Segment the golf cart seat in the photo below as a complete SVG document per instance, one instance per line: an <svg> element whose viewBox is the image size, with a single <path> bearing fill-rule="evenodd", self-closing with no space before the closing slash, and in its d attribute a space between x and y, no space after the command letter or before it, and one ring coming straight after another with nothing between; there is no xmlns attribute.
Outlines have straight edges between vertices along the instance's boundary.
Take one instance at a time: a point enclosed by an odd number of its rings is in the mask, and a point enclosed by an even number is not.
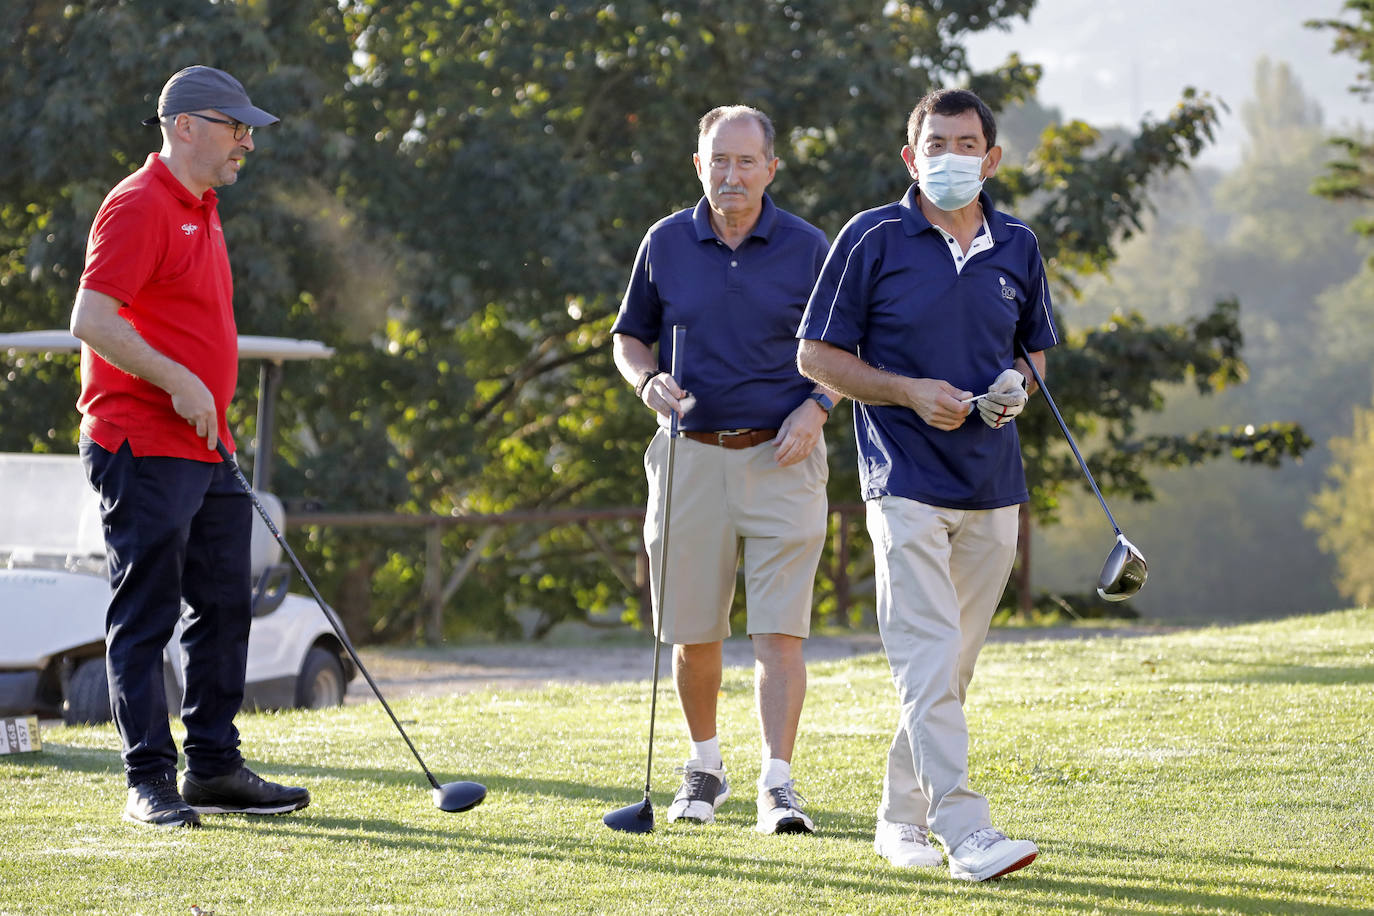
<svg viewBox="0 0 1374 916"><path fill-rule="evenodd" d="M79 455L21 454L0 454L0 557L9 567L26 566L65 568L84 566L103 571L105 552L99 498L87 480Z"/></svg>
<svg viewBox="0 0 1374 916"><path fill-rule="evenodd" d="M254 585L252 616L263 616L277 609L286 596L291 578L291 566L282 562L282 549L260 516L254 511L251 541L251 569ZM279 531L283 531L285 522L284 508L280 500L273 494L255 491L259 501Z"/></svg>

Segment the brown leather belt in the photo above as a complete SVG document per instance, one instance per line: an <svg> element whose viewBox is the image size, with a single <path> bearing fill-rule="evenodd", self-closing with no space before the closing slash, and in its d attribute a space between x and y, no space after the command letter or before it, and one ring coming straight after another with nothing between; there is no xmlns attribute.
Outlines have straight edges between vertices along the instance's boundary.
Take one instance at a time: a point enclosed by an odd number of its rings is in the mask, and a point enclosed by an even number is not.
<svg viewBox="0 0 1374 916"><path fill-rule="evenodd" d="M729 449L740 449L749 448L771 440L776 437L778 431L774 429L738 429L734 430L709 431L693 431L683 430L682 435L695 441L719 446Z"/></svg>

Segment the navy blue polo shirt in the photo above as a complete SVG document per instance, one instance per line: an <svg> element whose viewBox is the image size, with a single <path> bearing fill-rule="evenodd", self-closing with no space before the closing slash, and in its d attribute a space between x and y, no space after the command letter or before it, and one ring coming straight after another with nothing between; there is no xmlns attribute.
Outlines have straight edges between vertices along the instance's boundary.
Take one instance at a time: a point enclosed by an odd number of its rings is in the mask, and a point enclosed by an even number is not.
<svg viewBox="0 0 1374 916"><path fill-rule="evenodd" d="M994 245L971 256L959 272L949 243L919 210L915 184L900 201L852 217L837 238L810 300L797 337L822 341L854 353L876 368L911 377L941 379L976 394L984 392L1003 370L1013 366L1018 341L1033 353L1058 343L1041 257L1034 234L1024 223L994 209L986 192L979 197ZM982 422L975 408L960 428L947 432L930 427L910 408L855 404L855 424L864 499L893 495L954 509L989 509L1025 502L1028 498L1015 421L996 431Z"/></svg>
<svg viewBox="0 0 1374 916"><path fill-rule="evenodd" d="M682 210L655 223L644 236L612 333L630 335L651 346L658 342L659 369L671 369L671 328L678 323L687 328L678 382L698 399L684 419L683 429L705 431L750 428L775 429L816 387L796 370L796 331L829 247L825 235L809 223L776 207L765 193L761 214L751 234L733 251L718 239L709 222L709 202L703 197L693 210Z"/></svg>

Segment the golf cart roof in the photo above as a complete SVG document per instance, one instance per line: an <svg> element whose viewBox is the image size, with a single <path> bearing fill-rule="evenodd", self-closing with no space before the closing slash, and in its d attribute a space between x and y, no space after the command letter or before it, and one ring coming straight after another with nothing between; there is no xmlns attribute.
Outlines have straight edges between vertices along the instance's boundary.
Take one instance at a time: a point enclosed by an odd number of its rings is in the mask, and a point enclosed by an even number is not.
<svg viewBox="0 0 1374 916"><path fill-rule="evenodd" d="M255 449L253 468L253 487L261 492L270 491L275 423L274 400L285 362L329 358L335 350L320 341L241 334L238 339L239 356L240 360L258 360L260 365L257 432L260 446ZM66 329L0 333L0 353L77 353L82 343Z"/></svg>
<svg viewBox="0 0 1374 916"><path fill-rule="evenodd" d="M238 339L240 359L256 359L274 361L303 360L327 358L335 351L320 341L250 335L240 335ZM78 352L81 342L67 330L41 330L0 334L0 351L31 352Z"/></svg>

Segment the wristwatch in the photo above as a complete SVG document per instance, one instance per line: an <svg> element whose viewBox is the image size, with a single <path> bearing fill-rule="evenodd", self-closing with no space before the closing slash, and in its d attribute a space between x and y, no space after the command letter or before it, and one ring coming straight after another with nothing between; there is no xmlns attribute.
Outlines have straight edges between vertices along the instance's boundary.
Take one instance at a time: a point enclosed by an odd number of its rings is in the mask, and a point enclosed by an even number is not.
<svg viewBox="0 0 1374 916"><path fill-rule="evenodd" d="M834 401L829 397L823 393L814 391L808 395L808 398L816 402L825 412L828 415L834 407Z"/></svg>

